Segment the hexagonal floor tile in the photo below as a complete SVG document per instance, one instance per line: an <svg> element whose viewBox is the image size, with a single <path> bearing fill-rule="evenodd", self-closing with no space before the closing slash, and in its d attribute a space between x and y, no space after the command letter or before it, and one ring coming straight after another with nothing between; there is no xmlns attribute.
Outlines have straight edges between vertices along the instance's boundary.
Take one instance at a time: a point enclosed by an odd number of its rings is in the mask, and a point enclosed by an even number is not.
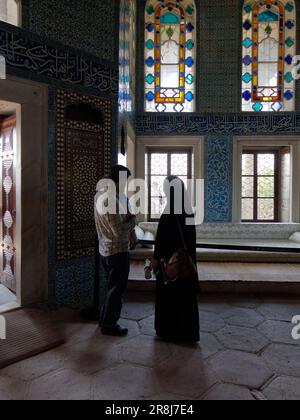
<svg viewBox="0 0 300 420"><path fill-rule="evenodd" d="M279 401L277 400L290 401L300 401L300 378L290 377L278 377L270 384L263 390L263 394L270 400Z"/></svg>
<svg viewBox="0 0 300 420"><path fill-rule="evenodd" d="M220 313L231 309L231 306L228 304L224 302L212 301L205 299L201 298L203 299L200 299L199 308L200 311L211 312L216 314L220 314Z"/></svg>
<svg viewBox="0 0 300 420"><path fill-rule="evenodd" d="M18 380L30 381L51 372L63 367L64 358L64 354L61 347L57 349L53 350L22 361L12 365L6 368L1 370L1 376L4 375L11 377Z"/></svg>
<svg viewBox="0 0 300 420"><path fill-rule="evenodd" d="M291 322L292 318L296 315L300 314L300 303L279 302L281 303L270 303L259 306L258 310L263 316L269 320L282 321Z"/></svg>
<svg viewBox="0 0 300 420"><path fill-rule="evenodd" d="M248 387L252 389L260 389L272 376L272 371L267 366L265 362L262 358L252 354L230 350L218 354L210 360L209 364L216 373L219 379L224 382Z"/></svg>
<svg viewBox="0 0 300 420"><path fill-rule="evenodd" d="M172 352L170 344L161 341L145 335L141 335L137 337L129 340L128 340L121 344L117 347L116 352L120 361L124 361L131 362L135 364L152 367L171 356Z"/></svg>
<svg viewBox="0 0 300 420"><path fill-rule="evenodd" d="M259 331L271 341L275 343L289 344L294 345L300 346L300 342L293 339L291 334L293 326L290 322L274 321L268 320L258 327Z"/></svg>
<svg viewBox="0 0 300 420"><path fill-rule="evenodd" d="M261 334L252 328L247 328L232 326L227 326L215 334L219 340L226 348L234 350L238 350L247 352L252 353L257 353L269 344L268 340Z"/></svg>
<svg viewBox="0 0 300 420"><path fill-rule="evenodd" d="M28 399L31 400L57 400L61 401L66 400L91 400L91 379L88 377L73 371L64 369L51 373L33 381L29 384Z"/></svg>
<svg viewBox="0 0 300 420"><path fill-rule="evenodd" d="M255 400L248 388L230 384L218 384L210 391L206 395L202 400L211 401L251 401Z"/></svg>
<svg viewBox="0 0 300 420"><path fill-rule="evenodd" d="M200 345L199 343L201 353L203 358L206 359L216 354L220 351L224 350L224 348L220 342L214 337L214 335L207 333L201 333L201 338Z"/></svg>
<svg viewBox="0 0 300 420"><path fill-rule="evenodd" d="M169 359L154 368L160 384L162 388L165 392L188 396L190 398L196 398L200 397L214 385L217 381L216 375L209 366L203 359L200 351L185 351L182 349L181 354L174 355Z"/></svg>
<svg viewBox="0 0 300 420"><path fill-rule="evenodd" d="M217 314L208 312L200 311L200 327L202 332L206 332L211 333L217 332L225 326L225 323L223 319L218 315Z"/></svg>
<svg viewBox="0 0 300 420"><path fill-rule="evenodd" d="M245 308L233 308L230 310L222 313L221 315L225 320L226 324L237 326L251 328L257 327L259 325L264 321L264 317L263 317L254 310Z"/></svg>
<svg viewBox="0 0 300 420"><path fill-rule="evenodd" d="M81 342L69 347L65 349L64 366L66 368L71 369L77 372L87 374L92 374L118 363L118 359L116 353L117 344L113 344L109 339L102 338L98 340L95 339L88 342Z"/></svg>
<svg viewBox="0 0 300 420"><path fill-rule="evenodd" d="M201 342L194 344L187 344L189 343L184 344L172 345L172 357L179 358L186 360L196 355L200 356L204 360L205 360L223 350L225 349L216 338L212 334L206 333L201 333Z"/></svg>
<svg viewBox="0 0 300 420"><path fill-rule="evenodd" d="M123 307L122 314L122 318L123 318L136 321L141 321L141 320L153 315L154 313L154 305L150 303L136 302L126 302Z"/></svg>
<svg viewBox="0 0 300 420"><path fill-rule="evenodd" d="M67 345L72 345L83 341L87 341L95 335L99 329L98 323L92 322L85 322L81 319L63 323L61 328L65 337L66 337L66 341Z"/></svg>
<svg viewBox="0 0 300 420"><path fill-rule="evenodd" d="M271 344L263 353L263 358L268 365L277 373L281 375L291 376L295 376L300 377L300 350L298 346L287 345L283 344Z"/></svg>
<svg viewBox="0 0 300 420"><path fill-rule="evenodd" d="M93 389L93 398L96 400L134 400L147 399L159 393L160 389L151 369L146 368L139 366L135 366L124 364L119 366L105 370L97 374L92 377Z"/></svg>

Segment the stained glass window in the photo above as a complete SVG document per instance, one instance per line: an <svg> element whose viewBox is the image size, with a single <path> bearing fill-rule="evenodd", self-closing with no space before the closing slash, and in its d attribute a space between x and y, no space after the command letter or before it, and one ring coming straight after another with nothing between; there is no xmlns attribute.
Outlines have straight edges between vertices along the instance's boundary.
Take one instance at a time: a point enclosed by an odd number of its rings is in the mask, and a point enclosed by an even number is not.
<svg viewBox="0 0 300 420"><path fill-rule="evenodd" d="M295 105L295 81L293 75L293 58L296 53L296 9L294 0L268 0L252 1L246 0L243 9L243 65L242 74L242 110L259 112L266 111L270 112L285 111L294 111Z"/></svg>
<svg viewBox="0 0 300 420"><path fill-rule="evenodd" d="M195 76L196 54L196 12L194 0L148 0L146 4L145 13L145 110L148 112L193 112L195 101Z"/></svg>
<svg viewBox="0 0 300 420"><path fill-rule="evenodd" d="M136 0L121 0L120 5L120 34L119 65L119 104L121 112L131 112L134 108L135 80L135 70L136 48Z"/></svg>

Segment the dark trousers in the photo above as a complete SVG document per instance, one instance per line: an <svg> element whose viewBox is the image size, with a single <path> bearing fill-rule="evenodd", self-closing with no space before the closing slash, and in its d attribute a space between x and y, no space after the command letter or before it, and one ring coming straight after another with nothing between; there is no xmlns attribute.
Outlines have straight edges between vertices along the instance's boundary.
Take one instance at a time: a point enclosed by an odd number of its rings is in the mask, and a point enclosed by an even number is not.
<svg viewBox="0 0 300 420"><path fill-rule="evenodd" d="M130 257L129 253L121 253L108 257L102 258L103 266L108 278L108 289L104 305L101 312L100 321L101 326L108 327L114 326L119 321L123 304L123 298L127 287L130 269Z"/></svg>

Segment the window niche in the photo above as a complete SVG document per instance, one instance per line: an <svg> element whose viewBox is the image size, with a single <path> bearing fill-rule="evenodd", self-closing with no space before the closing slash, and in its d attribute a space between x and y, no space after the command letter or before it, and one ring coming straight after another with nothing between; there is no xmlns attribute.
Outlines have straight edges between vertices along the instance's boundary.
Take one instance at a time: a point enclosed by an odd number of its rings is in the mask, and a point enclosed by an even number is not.
<svg viewBox="0 0 300 420"><path fill-rule="evenodd" d="M272 137L238 137L234 139L233 158L233 222L238 223L242 222L249 223L300 223L300 139L295 136L270 138Z"/></svg>

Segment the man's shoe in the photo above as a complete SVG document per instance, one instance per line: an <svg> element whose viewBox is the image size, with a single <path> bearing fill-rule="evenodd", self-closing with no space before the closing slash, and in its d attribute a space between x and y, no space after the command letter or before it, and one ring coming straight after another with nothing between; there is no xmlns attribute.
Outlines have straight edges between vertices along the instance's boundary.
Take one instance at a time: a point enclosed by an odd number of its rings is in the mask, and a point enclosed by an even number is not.
<svg viewBox="0 0 300 420"><path fill-rule="evenodd" d="M129 332L127 328L122 328L121 326L117 325L116 325L112 327L102 327L102 333L103 335L112 336L126 336L128 333Z"/></svg>

